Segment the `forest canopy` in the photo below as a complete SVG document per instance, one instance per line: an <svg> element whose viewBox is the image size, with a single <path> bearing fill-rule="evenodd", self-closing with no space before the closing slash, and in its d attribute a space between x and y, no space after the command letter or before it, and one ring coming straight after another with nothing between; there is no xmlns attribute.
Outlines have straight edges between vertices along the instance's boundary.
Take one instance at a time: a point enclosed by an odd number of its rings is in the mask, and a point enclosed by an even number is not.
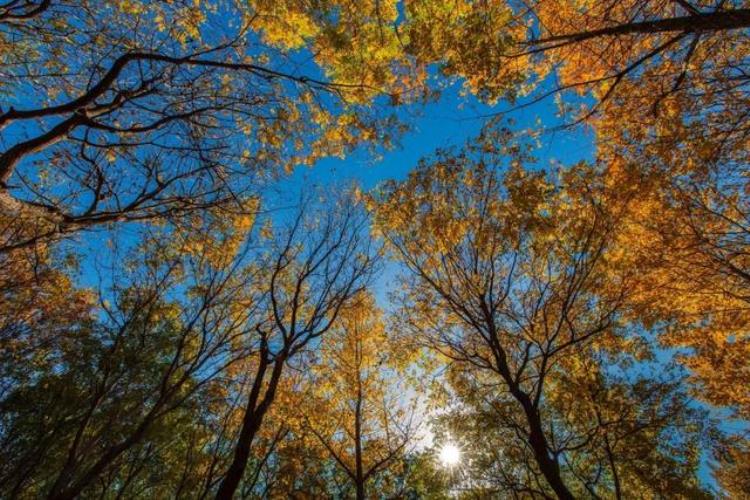
<svg viewBox="0 0 750 500"><path fill-rule="evenodd" d="M504 499L749 498L750 482L750 1L733 0L0 0L0 498L499 498Z"/></svg>

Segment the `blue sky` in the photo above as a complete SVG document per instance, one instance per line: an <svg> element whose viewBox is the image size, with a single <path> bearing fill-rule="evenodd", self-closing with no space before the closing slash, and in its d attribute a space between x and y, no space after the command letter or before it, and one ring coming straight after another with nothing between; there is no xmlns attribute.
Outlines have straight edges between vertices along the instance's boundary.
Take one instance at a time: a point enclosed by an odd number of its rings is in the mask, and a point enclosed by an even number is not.
<svg viewBox="0 0 750 500"><path fill-rule="evenodd" d="M358 151L344 159L326 159L310 168L300 168L286 182L290 187L313 183L320 184L358 182L363 189L371 189L385 179L403 179L422 157L430 155L438 148L453 146L459 147L467 140L477 135L489 115L510 109L511 105L505 101L492 106L481 103L472 96L462 95L460 84L456 84L444 91L438 101L424 106L403 108L398 116L410 126L410 131L401 137L400 143L393 149L384 153L381 158L374 158L365 151ZM593 139L581 126L571 130L552 132L542 135L542 146L537 154L542 165L555 160L567 165L593 157ZM519 130L536 126L537 119L547 128L558 124L553 99L548 99L530 107L508 113L507 117L516 121L515 128Z"/></svg>

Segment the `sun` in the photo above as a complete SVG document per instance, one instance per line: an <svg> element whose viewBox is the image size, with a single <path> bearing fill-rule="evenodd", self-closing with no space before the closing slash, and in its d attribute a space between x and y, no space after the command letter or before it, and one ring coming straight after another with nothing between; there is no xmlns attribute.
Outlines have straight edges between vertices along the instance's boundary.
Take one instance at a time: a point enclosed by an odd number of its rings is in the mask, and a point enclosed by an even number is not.
<svg viewBox="0 0 750 500"><path fill-rule="evenodd" d="M445 444L440 451L439 457L442 464L449 467L457 465L460 461L461 453L458 447L452 444Z"/></svg>

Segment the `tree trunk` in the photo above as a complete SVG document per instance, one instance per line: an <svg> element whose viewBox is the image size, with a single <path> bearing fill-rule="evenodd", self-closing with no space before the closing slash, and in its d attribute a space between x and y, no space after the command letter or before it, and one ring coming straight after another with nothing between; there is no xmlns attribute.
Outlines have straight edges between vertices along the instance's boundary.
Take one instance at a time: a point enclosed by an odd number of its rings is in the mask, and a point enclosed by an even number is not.
<svg viewBox="0 0 750 500"><path fill-rule="evenodd" d="M271 377L262 400L257 404L268 363L265 359L262 361L248 401L241 431L235 450L234 458L228 469L226 474L220 485L215 498L219 500L231 500L240 483L248 462L253 440L262 423L265 414L273 401L285 360L283 355L275 359Z"/></svg>
<svg viewBox="0 0 750 500"><path fill-rule="evenodd" d="M356 500L365 500L366 497L364 481L360 479L357 480L356 489Z"/></svg>
<svg viewBox="0 0 750 500"><path fill-rule="evenodd" d="M548 36L531 42L535 45L542 45L552 42L578 42L602 36L610 36L632 34L653 34L663 32L685 32L720 31L746 28L750 27L750 9L736 9L702 14L622 24L584 32Z"/></svg>
<svg viewBox="0 0 750 500"><path fill-rule="evenodd" d="M511 390L513 395L523 407L529 429L529 443L532 448L535 460L541 472L559 499L564 500L574 500L573 496L563 481L560 472L559 465L555 459L551 457L548 450L548 446L538 409L534 407L528 395L517 389Z"/></svg>
<svg viewBox="0 0 750 500"><path fill-rule="evenodd" d="M355 472L356 492L356 500L365 500L365 480L363 468L362 445L361 441L362 437L361 412L362 396L361 387L361 383L358 383L358 397L355 409L355 464L356 468Z"/></svg>
<svg viewBox="0 0 750 500"><path fill-rule="evenodd" d="M497 339L497 333L490 319L487 320L490 327L490 345L495 360L497 372L507 384L510 393L523 408L529 430L529 444L532 449L536 463L547 482L560 500L573 500L574 498L562 479L558 463L549 453L549 447L544 432L539 411L529 395L521 389L514 379L509 368L505 352ZM485 310L486 317L491 318L488 310Z"/></svg>
<svg viewBox="0 0 750 500"><path fill-rule="evenodd" d="M355 472L356 494L356 500L363 500L366 498L365 484L366 479L364 471L362 447L362 412L363 394L361 366L362 362L361 355L361 341L358 340L356 353L357 373L357 398L355 408Z"/></svg>

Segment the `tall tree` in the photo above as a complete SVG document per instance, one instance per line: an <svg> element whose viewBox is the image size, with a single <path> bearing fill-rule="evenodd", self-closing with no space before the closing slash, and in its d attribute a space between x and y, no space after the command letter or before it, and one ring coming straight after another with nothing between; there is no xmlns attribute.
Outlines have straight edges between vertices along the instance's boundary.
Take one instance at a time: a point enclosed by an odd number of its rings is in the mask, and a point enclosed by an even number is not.
<svg viewBox="0 0 750 500"><path fill-rule="evenodd" d="M242 423L234 448L233 457L218 487L216 498L231 498L240 486L250 457L253 442L269 409L274 402L285 368L312 342L326 334L336 323L342 310L357 293L369 282L378 255L366 229L367 219L362 206L346 196L316 210L303 203L289 225L277 230L271 244L271 250L262 261L261 267L265 270L264 281L260 289L265 314L255 328L254 347L256 354L253 379L243 412Z"/></svg>
<svg viewBox="0 0 750 500"><path fill-rule="evenodd" d="M509 0L504 2L482 2L482 9L490 15L504 5L511 13L495 21L501 24L508 38L491 62L497 66L514 66L520 82L528 82L527 92L537 87L522 107L556 93L571 94L570 122L594 120L600 141L627 143L635 149L647 137L667 149L676 142L694 152L710 141L727 154L731 149L735 155L742 155L742 145L746 138L747 71L749 43L747 33L750 23L750 9L745 1L641 0L586 2L563 0L520 2ZM484 80L485 93L507 84L507 70ZM470 75L487 74L482 65L473 65L460 69ZM673 151L675 157L687 158L683 151Z"/></svg>
<svg viewBox="0 0 750 500"><path fill-rule="evenodd" d="M232 302L253 274L233 272L236 260L228 256L218 263L212 253L221 242L230 244L234 236L216 231L202 234L217 239L200 252L194 250L189 256L174 247L173 237L149 238L105 280L111 287L100 294L98 308L91 302L88 313L68 318L45 335L45 323L25 323L31 339L38 331L47 338L39 346L31 345L31 353L13 360L17 375L0 403L3 409L2 441L3 455L9 457L0 470L0 488L10 496L25 495L70 498L104 489L127 495L130 487L154 491L169 490L171 486L143 480L142 468L165 458L164 447L174 445L173 451L191 449L190 439L198 439L204 427L195 406L199 400L210 404L215 377L246 353L232 350L231 338L244 335L248 323L238 316ZM184 429L183 441L174 438L169 425ZM25 363L26 358L35 360L43 366ZM169 467L179 467L179 459Z"/></svg>
<svg viewBox="0 0 750 500"><path fill-rule="evenodd" d="M620 256L624 265L640 269L642 285L632 299L640 303L638 316L648 324L657 325L661 331L661 342L670 347L680 349L680 360L690 370L693 395L724 412L736 422L730 427L739 428L731 444L721 446L718 453L721 458L717 473L735 467L742 468L746 435L743 424L750 416L746 391L739 389L750 383L750 373L746 361L750 344L750 309L748 305L747 254L748 250L747 225L748 203L744 180L739 169L727 176L727 170L709 172L711 165L700 167L706 174L703 178L680 176L666 179L659 173L647 175L635 161L621 158L607 166L604 174L608 180L608 197L629 202L619 239L629 250ZM745 483L744 490L734 488L734 494L741 495L748 491ZM729 476L741 477L739 472Z"/></svg>
<svg viewBox="0 0 750 500"><path fill-rule="evenodd" d="M358 500L373 497L367 493L369 485L384 477L402 461L415 437L414 407L405 394L408 390L403 379L409 355L398 348L387 334L381 313L369 292L361 292L343 312L338 326L325 338L318 355L320 359L319 365L314 367L313 393L310 406L303 408L307 425L327 453L346 474ZM377 488L381 495L386 494L389 486L382 480ZM392 494L398 494L398 487L394 484Z"/></svg>
<svg viewBox="0 0 750 500"><path fill-rule="evenodd" d="M563 475L575 498L624 498L639 497L710 498L709 494L700 488L696 471L700 458L700 443L708 441L706 421L702 411L693 407L683 382L668 375L656 373L665 368L658 364L649 368L629 360L597 359L588 352L582 356L566 357L549 376L553 389L548 392L544 419L550 423L550 439L562 449ZM535 466L533 458L523 444L518 415L512 400L499 392L491 379L480 372L456 363L449 366L450 403L437 419L438 444L445 442L447 435L462 448L462 459L452 483L455 488L466 489L478 495L522 498L526 495L545 496L544 480ZM627 364L638 368L626 369Z"/></svg>
<svg viewBox="0 0 750 500"><path fill-rule="evenodd" d="M559 370L587 352L639 351L637 339L628 340L632 332L625 328L630 297L637 285L635 269L619 264L615 235L620 215L617 206L604 206L590 167L577 165L556 179L520 167L528 158L527 149L511 140L512 135L505 129L490 129L461 153L440 152L432 162L423 162L403 183L387 183L372 200L377 229L407 271L406 324L431 347L464 369L477 374L478 385L465 388L468 394L480 393L480 387L489 388L511 404L512 427L544 480L531 487L548 496L551 492L560 498L574 498L581 481L567 462L569 442L559 437L561 422L554 417L553 405L556 398L575 397L574 384L559 379Z"/></svg>

